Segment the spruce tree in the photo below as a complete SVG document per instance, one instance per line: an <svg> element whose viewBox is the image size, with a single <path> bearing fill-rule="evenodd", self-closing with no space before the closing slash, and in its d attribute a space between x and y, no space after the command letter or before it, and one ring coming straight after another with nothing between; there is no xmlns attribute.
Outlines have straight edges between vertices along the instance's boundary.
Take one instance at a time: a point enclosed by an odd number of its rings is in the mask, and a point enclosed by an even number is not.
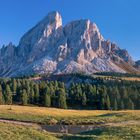
<svg viewBox="0 0 140 140"><path fill-rule="evenodd" d="M17 88L17 83L15 79L13 79L12 84L12 90L14 94L16 94Z"/></svg>
<svg viewBox="0 0 140 140"><path fill-rule="evenodd" d="M123 100L121 100L120 109L123 110L124 109L124 105Z"/></svg>
<svg viewBox="0 0 140 140"><path fill-rule="evenodd" d="M126 109L134 110L135 106L134 108L134 103L133 102L129 97L127 105L128 108Z"/></svg>
<svg viewBox="0 0 140 140"><path fill-rule="evenodd" d="M116 100L119 101L121 98L118 87L116 85L114 93L115 95Z"/></svg>
<svg viewBox="0 0 140 140"><path fill-rule="evenodd" d="M50 107L51 105L51 99L50 94L46 93L45 96L44 106L46 107Z"/></svg>
<svg viewBox="0 0 140 140"><path fill-rule="evenodd" d="M107 94L106 101L106 109L109 110L110 108L110 99L108 95Z"/></svg>
<svg viewBox="0 0 140 140"><path fill-rule="evenodd" d="M125 86L124 85L122 92L123 92L123 96L121 97L123 97L124 107L126 109L128 109L127 102L128 104L128 100L129 96L128 98L128 92Z"/></svg>
<svg viewBox="0 0 140 140"><path fill-rule="evenodd" d="M1 84L0 86L0 105L4 104L4 100L2 90Z"/></svg>
<svg viewBox="0 0 140 140"><path fill-rule="evenodd" d="M113 109L116 110L118 110L118 104L116 99L115 97Z"/></svg>
<svg viewBox="0 0 140 140"><path fill-rule="evenodd" d="M59 89L58 92L58 107L64 109L68 108L67 107L66 98L66 94L64 89Z"/></svg>
<svg viewBox="0 0 140 140"><path fill-rule="evenodd" d="M39 102L39 88L38 84L35 84L34 87L34 100L37 105Z"/></svg>
<svg viewBox="0 0 140 140"><path fill-rule="evenodd" d="M30 103L32 104L36 103L34 101L35 95L34 91L35 90L31 89L30 94Z"/></svg>
<svg viewBox="0 0 140 140"><path fill-rule="evenodd" d="M83 93L82 98L82 105L84 105L84 107L87 103L87 98L85 93Z"/></svg>
<svg viewBox="0 0 140 140"><path fill-rule="evenodd" d="M25 83L26 92L28 96L29 97L30 97L31 87L29 81L26 80Z"/></svg>
<svg viewBox="0 0 140 140"><path fill-rule="evenodd" d="M103 110L105 109L105 100L102 96L100 102L100 109Z"/></svg>
<svg viewBox="0 0 140 140"><path fill-rule="evenodd" d="M25 89L23 89L21 97L21 101L22 105L27 105L28 103L28 95Z"/></svg>
<svg viewBox="0 0 140 140"><path fill-rule="evenodd" d="M9 105L13 104L12 103L12 92L9 85L7 83L6 87L5 96L5 103Z"/></svg>

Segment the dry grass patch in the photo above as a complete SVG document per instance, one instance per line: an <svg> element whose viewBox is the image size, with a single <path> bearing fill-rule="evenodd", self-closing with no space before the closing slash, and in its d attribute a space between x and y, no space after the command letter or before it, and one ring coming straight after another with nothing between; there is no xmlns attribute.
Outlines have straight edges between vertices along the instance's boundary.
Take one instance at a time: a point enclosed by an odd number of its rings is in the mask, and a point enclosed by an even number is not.
<svg viewBox="0 0 140 140"><path fill-rule="evenodd" d="M116 122L132 120L140 120L140 111L132 110L122 111L118 111L94 110L68 110L52 108L38 107L23 106L11 105L13 106L5 105L0 105L0 118L6 119L10 119L14 120L32 122L44 124L50 124L54 123L61 124L59 123L68 124L92 124L99 123Z"/></svg>
<svg viewBox="0 0 140 140"><path fill-rule="evenodd" d="M57 140L57 138L49 134L50 133L40 131L38 128L34 127L30 127L19 125L7 123L0 123L0 140Z"/></svg>
<svg viewBox="0 0 140 140"><path fill-rule="evenodd" d="M125 113L140 114L140 110L138 111L139 110L135 110L131 111L133 110L119 111L115 111L99 110L72 110L58 109L54 108L38 107L23 106L11 105L13 106L7 105L0 105L0 109L2 113L8 113L21 114L25 113L23 114L29 114L46 116L59 117L83 117L94 116L98 116L106 114L119 113Z"/></svg>

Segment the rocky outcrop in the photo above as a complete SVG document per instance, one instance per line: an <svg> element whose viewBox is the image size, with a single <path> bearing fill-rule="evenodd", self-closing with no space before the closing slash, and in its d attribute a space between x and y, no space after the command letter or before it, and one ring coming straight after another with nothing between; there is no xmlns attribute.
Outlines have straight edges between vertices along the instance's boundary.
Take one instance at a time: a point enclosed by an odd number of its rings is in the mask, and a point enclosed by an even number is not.
<svg viewBox="0 0 140 140"><path fill-rule="evenodd" d="M135 64L136 68L139 68L140 70L140 60L136 61Z"/></svg>
<svg viewBox="0 0 140 140"><path fill-rule="evenodd" d="M126 50L122 50L115 44L108 40L105 40L99 30L96 24L91 22L90 20L78 20L70 22L66 26L62 27L62 20L61 15L57 12L51 12L41 21L33 28L24 35L21 39L18 46L16 47L10 43L8 46L4 47L0 50L0 76L8 76L29 75L35 73L43 74L54 73L52 74L66 73L81 72L89 74L96 72L110 71L115 72L123 72L121 73L130 72L124 67L122 67L122 64L126 64L133 67L133 72L138 70L132 66L135 64L135 63L130 56Z"/></svg>

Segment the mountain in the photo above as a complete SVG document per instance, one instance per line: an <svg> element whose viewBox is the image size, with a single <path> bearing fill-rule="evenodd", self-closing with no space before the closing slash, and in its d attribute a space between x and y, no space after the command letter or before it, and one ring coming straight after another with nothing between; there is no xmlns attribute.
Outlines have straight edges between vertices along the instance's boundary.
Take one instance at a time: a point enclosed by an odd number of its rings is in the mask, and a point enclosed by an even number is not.
<svg viewBox="0 0 140 140"><path fill-rule="evenodd" d="M140 60L139 60L135 62L135 66L140 69Z"/></svg>
<svg viewBox="0 0 140 140"><path fill-rule="evenodd" d="M25 34L21 39L17 47L11 43L7 46L3 46L0 50L0 77L8 77L25 75L29 75L35 73L42 74L46 73L46 74L50 73L55 74L71 73L80 72L90 74L97 72L123 72L121 73L130 72L136 73L140 71L135 67L135 63L132 59L130 55L128 54L127 50L121 49L114 43L108 40L105 40L98 28L97 25L89 20L79 20L73 21L69 23L64 26L62 24L62 20L61 16L58 12L54 11L55 12L50 12L47 16L34 27Z"/></svg>

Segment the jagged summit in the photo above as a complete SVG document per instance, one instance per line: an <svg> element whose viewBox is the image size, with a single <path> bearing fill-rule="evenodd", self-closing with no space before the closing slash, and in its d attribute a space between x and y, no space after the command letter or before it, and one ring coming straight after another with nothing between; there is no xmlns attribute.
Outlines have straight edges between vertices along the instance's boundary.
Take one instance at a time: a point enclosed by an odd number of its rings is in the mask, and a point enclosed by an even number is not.
<svg viewBox="0 0 140 140"><path fill-rule="evenodd" d="M45 35L45 30L49 29L51 30L55 30L62 26L62 18L61 16L58 12L54 11L56 12L51 12L42 20L34 27L30 30L22 37L20 42L23 42L21 41L25 39L23 38L28 38L29 34L31 37L31 35L35 36L37 33L38 39L40 36L38 35L42 35L43 32Z"/></svg>
<svg viewBox="0 0 140 140"><path fill-rule="evenodd" d="M49 24L56 23L56 29L62 26L62 18L60 14L58 13L60 12L54 11L52 12L51 12L47 15L46 20L47 20L51 23Z"/></svg>
<svg viewBox="0 0 140 140"><path fill-rule="evenodd" d="M50 13L34 27L30 30L22 37L18 46L16 47L13 45L9 45L1 49L0 50L0 76L10 76L29 75L34 73L45 74L50 73L54 74L67 73L81 72L89 74L96 72L110 71L117 72L139 72L139 70L135 67L135 63L130 56L127 51L119 48L116 44L104 39L97 26L97 25L89 20L76 20L69 23L62 27L62 18L58 11L50 12Z"/></svg>

